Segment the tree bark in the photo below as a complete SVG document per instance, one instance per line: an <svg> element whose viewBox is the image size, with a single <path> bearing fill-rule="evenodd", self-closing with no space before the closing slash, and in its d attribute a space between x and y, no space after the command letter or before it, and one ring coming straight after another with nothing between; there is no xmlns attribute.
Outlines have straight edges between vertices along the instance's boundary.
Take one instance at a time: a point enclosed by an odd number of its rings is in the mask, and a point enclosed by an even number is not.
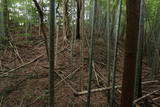
<svg viewBox="0 0 160 107"><path fill-rule="evenodd" d="M143 51L143 44L144 28L144 0L141 0L140 10L140 14L139 29L138 42L137 51L136 66L135 82L134 93L134 99L136 99L142 96L142 92L141 81L142 71L142 67Z"/></svg>
<svg viewBox="0 0 160 107"><path fill-rule="evenodd" d="M76 26L76 39L80 39L80 20L81 8L81 4L80 0L77 0L77 13Z"/></svg>
<svg viewBox="0 0 160 107"><path fill-rule="evenodd" d="M137 43L138 39L139 25L140 7L140 0L127 0L127 29L126 33L125 48L125 53L124 70L123 77L122 90L121 103L120 107L132 107L132 105L134 94L134 82L135 78L136 62Z"/></svg>

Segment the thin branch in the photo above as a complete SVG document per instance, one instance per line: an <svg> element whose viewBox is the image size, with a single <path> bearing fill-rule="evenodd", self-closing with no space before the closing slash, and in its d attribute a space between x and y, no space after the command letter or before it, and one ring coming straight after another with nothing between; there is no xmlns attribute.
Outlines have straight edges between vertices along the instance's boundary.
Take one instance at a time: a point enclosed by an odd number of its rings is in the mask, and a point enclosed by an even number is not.
<svg viewBox="0 0 160 107"><path fill-rule="evenodd" d="M2 74L0 76L1 77L5 75L9 75L7 74L15 71L28 65L36 61L42 57L44 56L42 55L41 55L32 60L28 62L17 67L13 69L9 70L9 71Z"/></svg>
<svg viewBox="0 0 160 107"><path fill-rule="evenodd" d="M9 41L9 42L11 46L14 50L14 51L18 58L21 62L23 65L24 62L20 55L16 46L14 45Z"/></svg>
<svg viewBox="0 0 160 107"><path fill-rule="evenodd" d="M159 80L155 80L151 81L147 81L141 83L144 85L144 84L155 83L160 82Z"/></svg>
<svg viewBox="0 0 160 107"><path fill-rule="evenodd" d="M67 76L66 77L61 79L55 86L56 87L64 81L67 81L65 80L69 78L76 73L82 66L81 66L75 70Z"/></svg>
<svg viewBox="0 0 160 107"><path fill-rule="evenodd" d="M90 91L93 93L102 91L109 90L112 88L110 87L105 87L101 88L93 89ZM83 91L75 93L75 95L80 96L88 93L88 91L86 90L84 91ZM160 82L157 80L153 81L150 81L142 82L142 85L150 83ZM121 88L121 87L122 86L118 85L114 87L116 88L114 89Z"/></svg>
<svg viewBox="0 0 160 107"><path fill-rule="evenodd" d="M77 92L67 81L63 81L66 83L64 84L67 84L69 88L74 92L72 93L77 93ZM65 78L63 77L57 72L54 72L63 80Z"/></svg>
<svg viewBox="0 0 160 107"><path fill-rule="evenodd" d="M160 89L156 90L145 95L133 101L133 104L135 104L141 100L144 99L149 96L159 91L160 91Z"/></svg>
<svg viewBox="0 0 160 107"><path fill-rule="evenodd" d="M102 91L109 90L113 87L105 87L101 88L93 89L92 88L91 93L93 93ZM88 91L83 91L75 93L76 96L79 96L84 95L88 93ZM121 88L121 86L119 85L117 86L114 87L116 88Z"/></svg>

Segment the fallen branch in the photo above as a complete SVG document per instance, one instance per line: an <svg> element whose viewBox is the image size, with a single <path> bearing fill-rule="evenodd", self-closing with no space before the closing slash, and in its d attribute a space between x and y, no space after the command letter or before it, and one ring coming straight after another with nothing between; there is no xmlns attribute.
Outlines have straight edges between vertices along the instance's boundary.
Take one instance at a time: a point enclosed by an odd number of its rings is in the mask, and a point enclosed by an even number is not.
<svg viewBox="0 0 160 107"><path fill-rule="evenodd" d="M64 80L65 84L67 84L69 88L74 92L72 93L77 93L77 92L68 82ZM58 72L55 72L62 80L63 78Z"/></svg>
<svg viewBox="0 0 160 107"><path fill-rule="evenodd" d="M145 95L133 101L133 103L134 105L141 100L144 99L149 96L159 91L160 91L160 89L156 90Z"/></svg>
<svg viewBox="0 0 160 107"><path fill-rule="evenodd" d="M82 66L81 66L77 68L71 73L67 76L63 78L61 78L61 79L55 86L56 89L58 85L65 81L67 80L65 79L67 79L74 75ZM60 68L62 67L56 68L55 69L59 70L57 69L62 69L66 67L65 65L64 67ZM47 69L49 69L49 67L47 66L41 66ZM56 73L57 73L57 72L56 71Z"/></svg>
<svg viewBox="0 0 160 107"><path fill-rule="evenodd" d="M109 90L112 88L110 87L105 87L101 88L93 89L90 91L93 93L102 91ZM76 92L75 95L78 96L83 95L88 93L88 91L86 90L81 92ZM150 81L142 82L142 85L150 83L158 82L160 81L156 80L154 81ZM121 86L119 85L114 87L116 88L114 89L121 88Z"/></svg>
<svg viewBox="0 0 160 107"><path fill-rule="evenodd" d="M23 65L24 62L20 55L16 46L14 46L9 40L9 42L11 46L14 50L14 51L18 58L21 62Z"/></svg>
<svg viewBox="0 0 160 107"><path fill-rule="evenodd" d="M0 77L3 78L8 78L13 79L21 77L27 77L29 79L35 79L48 78L48 74L38 75L30 75L32 74L26 75L8 75L10 74L2 76Z"/></svg>
<svg viewBox="0 0 160 107"><path fill-rule="evenodd" d="M113 87L104 87L102 88L92 89L91 92L93 93L107 90L109 90ZM76 97L77 96L83 95L88 93L87 89L86 91L78 92L75 93ZM121 86L119 85L117 86L114 87L116 88L121 88Z"/></svg>
<svg viewBox="0 0 160 107"><path fill-rule="evenodd" d="M81 66L75 70L67 76L66 77L61 79L55 86L56 87L68 78L69 78L77 72L82 66Z"/></svg>
<svg viewBox="0 0 160 107"><path fill-rule="evenodd" d="M157 98L152 99L153 101L160 100L160 97L155 97Z"/></svg>
<svg viewBox="0 0 160 107"><path fill-rule="evenodd" d="M95 64L95 68L97 65L97 70L98 68L97 72L96 70L97 74L102 81L107 84L108 83L104 76L100 71L98 65Z"/></svg>
<svg viewBox="0 0 160 107"><path fill-rule="evenodd" d="M9 75L7 74L15 71L28 65L36 61L42 57L44 56L42 55L39 56L29 62L26 63L21 65L20 66L10 70L9 71L2 74L0 76L1 77L5 75Z"/></svg>
<svg viewBox="0 0 160 107"><path fill-rule="evenodd" d="M160 82L159 80L155 80L151 81L147 81L141 83L144 85L145 84L153 83Z"/></svg>

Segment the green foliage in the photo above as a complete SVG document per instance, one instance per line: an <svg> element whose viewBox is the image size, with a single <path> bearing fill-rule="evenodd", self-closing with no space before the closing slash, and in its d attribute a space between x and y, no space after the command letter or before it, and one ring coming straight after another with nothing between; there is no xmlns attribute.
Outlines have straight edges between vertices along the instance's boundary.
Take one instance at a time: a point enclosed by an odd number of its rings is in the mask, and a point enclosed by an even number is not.
<svg viewBox="0 0 160 107"><path fill-rule="evenodd" d="M8 6L10 14L10 17L9 17L12 22L12 23L16 23L20 25L25 25L23 24L28 23L37 24L39 20L38 17L39 19L38 14L36 8L35 8L33 3L32 0L23 0L25 1L19 0L8 0L10 1Z"/></svg>
<svg viewBox="0 0 160 107"><path fill-rule="evenodd" d="M147 10L147 14L152 18L154 18L156 14L158 8L160 8L160 4L159 6L160 2L160 0L147 0L146 3Z"/></svg>

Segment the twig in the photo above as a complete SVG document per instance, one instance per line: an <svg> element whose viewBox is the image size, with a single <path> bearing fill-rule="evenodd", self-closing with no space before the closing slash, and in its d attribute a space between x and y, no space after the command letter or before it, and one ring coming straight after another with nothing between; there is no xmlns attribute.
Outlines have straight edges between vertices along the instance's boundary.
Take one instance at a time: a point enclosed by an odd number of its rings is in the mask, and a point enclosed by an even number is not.
<svg viewBox="0 0 160 107"><path fill-rule="evenodd" d="M30 64L36 61L40 58L44 56L42 55L39 56L29 62L26 63L21 65L20 66L10 70L9 71L4 73L0 75L0 77L5 75L9 75L7 74L17 70Z"/></svg>

